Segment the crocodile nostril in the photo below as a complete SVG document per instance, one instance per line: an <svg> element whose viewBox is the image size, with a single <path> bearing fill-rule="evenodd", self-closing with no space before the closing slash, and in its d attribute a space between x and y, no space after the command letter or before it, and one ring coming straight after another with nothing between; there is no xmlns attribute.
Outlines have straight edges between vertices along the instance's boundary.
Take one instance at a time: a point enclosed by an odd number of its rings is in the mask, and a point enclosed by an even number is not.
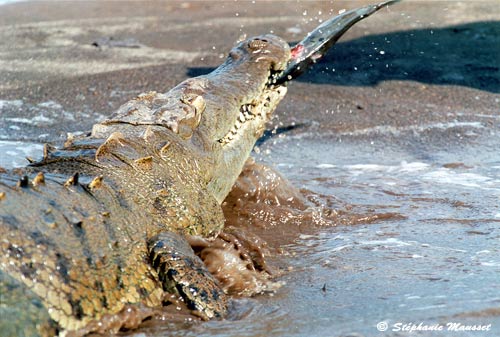
<svg viewBox="0 0 500 337"><path fill-rule="evenodd" d="M261 49L267 46L268 45L268 41L267 40L259 39L255 39L251 41L250 41L248 45L250 49L255 50Z"/></svg>

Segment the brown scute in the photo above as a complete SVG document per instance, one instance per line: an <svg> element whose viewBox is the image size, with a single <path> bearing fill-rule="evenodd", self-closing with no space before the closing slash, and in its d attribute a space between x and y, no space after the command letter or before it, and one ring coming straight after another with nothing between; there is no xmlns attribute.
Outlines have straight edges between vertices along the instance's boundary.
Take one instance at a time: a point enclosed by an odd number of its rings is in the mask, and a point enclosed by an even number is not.
<svg viewBox="0 0 500 337"><path fill-rule="evenodd" d="M78 184L79 174L77 171L73 176L69 177L64 184L65 187L73 186Z"/></svg>
<svg viewBox="0 0 500 337"><path fill-rule="evenodd" d="M55 150L55 147L47 143L45 143L43 149L43 160L45 160L49 159L50 154Z"/></svg>
<svg viewBox="0 0 500 337"><path fill-rule="evenodd" d="M148 156L146 157L145 157L137 159L134 161L137 166L139 169L148 171L152 169L153 162L153 158L152 156Z"/></svg>
<svg viewBox="0 0 500 337"><path fill-rule="evenodd" d="M44 172L38 172L34 179L32 181L33 186L37 186L45 183L45 177L43 173Z"/></svg>
<svg viewBox="0 0 500 337"><path fill-rule="evenodd" d="M101 187L102 185L103 180L103 176L97 176L90 182L88 186L91 190L93 189L97 189Z"/></svg>
<svg viewBox="0 0 500 337"><path fill-rule="evenodd" d="M118 146L124 146L125 139L124 138L123 134L122 134L118 132L114 132L109 136L103 144L99 146L95 153L95 159L98 163L99 162L101 157L106 157L107 155L112 154L114 149Z"/></svg>

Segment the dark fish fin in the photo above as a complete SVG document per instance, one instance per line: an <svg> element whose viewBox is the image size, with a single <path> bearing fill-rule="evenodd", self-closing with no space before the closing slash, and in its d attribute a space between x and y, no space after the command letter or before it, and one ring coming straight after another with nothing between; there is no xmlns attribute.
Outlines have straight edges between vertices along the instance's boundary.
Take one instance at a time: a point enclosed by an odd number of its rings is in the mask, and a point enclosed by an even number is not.
<svg viewBox="0 0 500 337"><path fill-rule="evenodd" d="M347 11L326 21L319 26L307 35L307 37L297 44L292 50L292 58L285 70L281 73L272 81L271 85L279 85L291 80L299 76L303 73L332 47L345 32L351 28L354 24L367 17L384 7L400 1L401 0L389 0L381 3Z"/></svg>

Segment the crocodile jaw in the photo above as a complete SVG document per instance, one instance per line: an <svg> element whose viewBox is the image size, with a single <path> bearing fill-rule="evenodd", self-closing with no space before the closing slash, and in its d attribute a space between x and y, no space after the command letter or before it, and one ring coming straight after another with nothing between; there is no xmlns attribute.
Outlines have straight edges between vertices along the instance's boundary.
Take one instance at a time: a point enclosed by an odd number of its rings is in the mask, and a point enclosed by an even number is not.
<svg viewBox="0 0 500 337"><path fill-rule="evenodd" d="M266 128L266 124L271 118L274 111L287 92L287 88L282 86L271 88L268 87L264 88L260 97L249 104L245 104L241 106L235 123L224 137L217 140L219 149L221 156L217 162L215 172L219 172L219 174L214 174L208 185L208 188L220 204L226 197L240 173L256 142L262 135Z"/></svg>
<svg viewBox="0 0 500 337"><path fill-rule="evenodd" d="M147 127L164 127L180 137L179 144L194 149L198 157L189 160L208 162L198 174L206 183L209 191L220 204L226 196L237 178L255 143L261 135L274 110L286 93L286 88L282 86L270 85L270 80L274 74L283 70L290 59L290 48L286 42L280 38L272 35L262 35L242 42L232 49L226 61L210 74L185 80L165 94L153 92L143 94L123 105L110 119L94 125L91 137L106 139L116 132L130 138L146 132Z"/></svg>
<svg viewBox="0 0 500 337"><path fill-rule="evenodd" d="M271 118L272 114L285 95L287 91L285 86L273 86L268 83L274 74L283 70L290 58L290 49L287 43L278 37L270 35L265 35L242 42L232 50L226 63L206 77L212 84L214 80L224 87L225 93L218 92L217 97L226 99L218 104L216 99L206 99L207 105L198 128L212 154L214 168L208 183L208 189L220 204L224 200L239 175L255 144L265 130L265 125ZM225 78L220 78L218 74L223 74Z"/></svg>

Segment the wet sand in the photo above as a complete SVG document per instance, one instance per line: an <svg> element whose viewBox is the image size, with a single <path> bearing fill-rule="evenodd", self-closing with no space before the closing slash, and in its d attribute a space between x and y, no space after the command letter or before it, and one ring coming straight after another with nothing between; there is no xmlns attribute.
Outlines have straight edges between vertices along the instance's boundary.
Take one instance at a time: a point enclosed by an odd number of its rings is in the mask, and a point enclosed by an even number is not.
<svg viewBox="0 0 500 337"><path fill-rule="evenodd" d="M298 126L259 145L258 159L278 168L298 188L321 196L318 201L342 213L336 222L319 230L312 214L306 214L299 227L265 226L270 217L252 218L259 234L286 254L276 257L276 265L294 269L281 278L288 283L274 297L262 296L254 300L236 302L236 320L193 327L175 326L174 330L185 335L213 335L303 335L310 330L317 336L335 329L340 336L352 333L369 336L377 334L375 326L379 320L434 321L446 321L459 318L466 322L494 323L499 334L498 297L498 260L479 259L498 252L498 214L498 176L494 168L500 165L498 149L500 123L500 18L496 1L458 2L438 2L404 1L357 24L308 74L289 85L289 93L277 110L272 128ZM241 34L249 36L272 32L293 43L301 39L305 33L340 10L362 6L370 1L300 2L46 2L18 2L0 7L0 142L0 147L21 158L24 153L13 141L35 144L46 142L61 144L69 133L87 132L96 120L101 120L134 95L151 90L166 91L184 79L210 71L219 64ZM455 302L461 284L488 290L479 295L461 291L475 302ZM460 259L482 262L464 266L480 276L476 279L457 270ZM453 188L443 185L453 172L464 184ZM395 214L373 225L372 214ZM428 269L422 268L417 256L429 256ZM156 336L168 336L170 327L152 331ZM248 204L237 213L255 214ZM389 270L407 268L402 276ZM0 166L11 165L3 154ZM405 310L408 301L422 302ZM489 188L471 190L465 184ZM466 255L462 250L488 253ZM430 244L431 253L421 251ZM293 319L294 324L279 324Z"/></svg>

